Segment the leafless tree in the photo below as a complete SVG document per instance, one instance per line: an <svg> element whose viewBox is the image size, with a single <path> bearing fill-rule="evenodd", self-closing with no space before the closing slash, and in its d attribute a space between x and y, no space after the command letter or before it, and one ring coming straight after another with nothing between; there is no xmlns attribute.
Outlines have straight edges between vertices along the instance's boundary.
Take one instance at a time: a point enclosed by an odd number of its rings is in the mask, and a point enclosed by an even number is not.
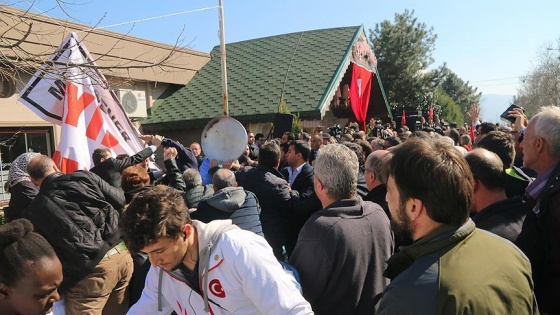
<svg viewBox="0 0 560 315"><path fill-rule="evenodd" d="M21 82L22 74L32 75L40 68L44 69L43 76L64 74L67 67L76 67L101 69L104 75L132 80L133 76L130 72L140 69L144 71L153 71L155 76L158 72L182 71L176 68L188 68L188 65L178 64L177 52L185 47L180 46L184 40L182 30L177 40L171 49L164 49L154 46L134 44L143 48L125 56L122 52L127 41L129 41L129 34L119 34L98 29L98 25L89 27L71 22L64 22L31 13L27 10L18 10L8 6L16 2L9 3L0 1L0 98L6 91L6 86L11 82ZM49 58L56 50L69 30L74 30L79 27L80 40L88 45L98 45L98 47L88 47L94 58L87 63L78 65L70 63L59 63ZM69 14L68 6L76 5L80 3L56 0L55 6L61 9L67 16L69 20L76 20ZM101 45L98 41L101 36L109 39ZM96 82L101 85L107 82Z"/></svg>
<svg viewBox="0 0 560 315"><path fill-rule="evenodd" d="M522 85L515 99L515 103L524 107L528 114L530 116L536 113L539 107L553 105L560 106L560 36L554 44L549 45L539 53L538 64L526 75L522 79Z"/></svg>

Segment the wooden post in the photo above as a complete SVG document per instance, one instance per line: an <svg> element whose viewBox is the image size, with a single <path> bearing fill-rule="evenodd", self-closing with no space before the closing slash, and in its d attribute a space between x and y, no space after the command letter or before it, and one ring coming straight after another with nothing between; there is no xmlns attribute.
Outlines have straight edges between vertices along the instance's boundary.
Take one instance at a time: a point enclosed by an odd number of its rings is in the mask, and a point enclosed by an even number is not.
<svg viewBox="0 0 560 315"><path fill-rule="evenodd" d="M222 84L222 89L223 111L223 116L229 116L228 101L227 76L226 58L225 39L224 23L223 4L223 0L219 0L219 9L220 39L221 62Z"/></svg>

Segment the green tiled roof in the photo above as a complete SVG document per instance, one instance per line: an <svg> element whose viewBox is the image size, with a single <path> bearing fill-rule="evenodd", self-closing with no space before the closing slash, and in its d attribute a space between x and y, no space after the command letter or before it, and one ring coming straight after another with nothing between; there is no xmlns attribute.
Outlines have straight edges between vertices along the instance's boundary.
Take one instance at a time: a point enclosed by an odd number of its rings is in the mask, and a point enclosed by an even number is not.
<svg viewBox="0 0 560 315"><path fill-rule="evenodd" d="M284 90L284 98L291 112L299 112L302 118L320 119L320 106L324 103L323 96L336 76L341 76L339 66L348 56L354 39L358 31L362 31L362 26L354 26L292 33L233 43L226 45L227 60L229 108L229 115L243 122L253 122L271 118L277 112L286 75L289 69ZM187 85L168 97L152 111L151 116L143 121L143 125L153 129L159 126L180 128L202 126L211 118L222 115L221 65L220 46L215 46L211 53L212 58L191 80Z"/></svg>

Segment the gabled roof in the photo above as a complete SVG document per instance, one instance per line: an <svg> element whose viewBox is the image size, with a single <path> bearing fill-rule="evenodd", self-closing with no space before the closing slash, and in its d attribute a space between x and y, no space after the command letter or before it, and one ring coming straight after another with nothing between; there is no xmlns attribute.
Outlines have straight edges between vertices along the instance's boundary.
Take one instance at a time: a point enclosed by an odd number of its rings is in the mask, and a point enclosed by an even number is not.
<svg viewBox="0 0 560 315"><path fill-rule="evenodd" d="M267 120L272 121L273 114L277 113L282 91L288 107L292 113L299 112L302 119L320 119L332 97L337 85L347 69L353 42L359 34L363 33L363 26L353 26L300 32L280 35L226 44L228 80L229 114L244 123ZM195 127L205 125L211 118L222 115L221 65L220 46L215 46L211 53L212 58L193 78L188 84L163 101L141 125L150 129Z"/></svg>

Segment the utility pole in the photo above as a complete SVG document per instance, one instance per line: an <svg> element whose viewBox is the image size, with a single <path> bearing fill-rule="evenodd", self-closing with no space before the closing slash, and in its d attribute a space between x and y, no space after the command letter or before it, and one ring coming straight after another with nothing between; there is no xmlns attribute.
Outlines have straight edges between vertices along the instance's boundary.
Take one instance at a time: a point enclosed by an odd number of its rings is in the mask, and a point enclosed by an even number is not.
<svg viewBox="0 0 560 315"><path fill-rule="evenodd" d="M222 90L223 112L223 116L229 116L228 101L227 76L226 57L225 40L224 21L223 4L223 0L219 0L219 17L220 35L219 33L220 41L221 61L222 83Z"/></svg>

